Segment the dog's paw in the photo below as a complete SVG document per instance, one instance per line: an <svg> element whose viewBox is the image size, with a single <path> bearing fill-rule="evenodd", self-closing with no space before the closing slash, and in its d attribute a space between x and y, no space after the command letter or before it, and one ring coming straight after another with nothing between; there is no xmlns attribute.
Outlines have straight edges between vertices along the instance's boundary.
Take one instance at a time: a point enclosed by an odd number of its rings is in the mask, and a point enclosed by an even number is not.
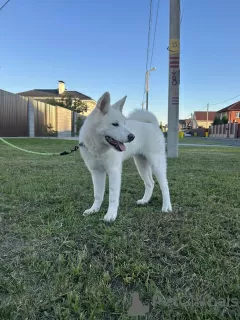
<svg viewBox="0 0 240 320"><path fill-rule="evenodd" d="M91 214L99 211L101 209L99 208L91 208L86 210L85 210L83 214L83 216L87 216Z"/></svg>
<svg viewBox="0 0 240 320"><path fill-rule="evenodd" d="M143 199L141 199L136 202L138 206L139 205L143 205L148 203L149 202Z"/></svg>
<svg viewBox="0 0 240 320"><path fill-rule="evenodd" d="M172 212L172 208L171 204L169 204L167 205L162 207L162 211L163 213Z"/></svg>
<svg viewBox="0 0 240 320"><path fill-rule="evenodd" d="M106 222L112 222L116 219L117 215L117 211L113 210L109 210L111 211L108 211L106 215L104 216L103 220Z"/></svg>

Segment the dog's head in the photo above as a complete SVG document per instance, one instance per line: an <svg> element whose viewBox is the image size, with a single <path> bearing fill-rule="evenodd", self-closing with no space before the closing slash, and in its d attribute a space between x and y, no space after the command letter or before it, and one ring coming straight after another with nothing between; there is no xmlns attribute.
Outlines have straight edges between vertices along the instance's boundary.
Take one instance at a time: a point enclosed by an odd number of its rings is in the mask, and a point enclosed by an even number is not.
<svg viewBox="0 0 240 320"><path fill-rule="evenodd" d="M114 104L110 106L110 94L107 92L105 92L98 101L94 111L95 116L97 117L97 121L95 121L95 129L99 139L106 145L113 147L116 151L125 151L125 147L124 143L128 143L134 140L135 136L127 129L126 124L126 119L122 113L123 106L126 100L126 96Z"/></svg>

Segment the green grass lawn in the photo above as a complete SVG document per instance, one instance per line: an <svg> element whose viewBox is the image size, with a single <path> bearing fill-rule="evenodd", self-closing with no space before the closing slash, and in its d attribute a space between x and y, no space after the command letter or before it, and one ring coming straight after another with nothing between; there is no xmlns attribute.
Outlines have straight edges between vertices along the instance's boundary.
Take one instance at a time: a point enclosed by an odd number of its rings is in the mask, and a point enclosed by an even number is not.
<svg viewBox="0 0 240 320"><path fill-rule="evenodd" d="M189 137L179 138L179 143L190 144L199 144L216 145L225 145L229 143L230 144L229 140L228 142L227 142L223 140L214 139L214 138L197 137L191 136L193 137Z"/></svg>
<svg viewBox="0 0 240 320"><path fill-rule="evenodd" d="M240 246L239 242L240 228L240 199L239 195L240 177L240 148L181 147L179 159L169 159L168 172L169 183L174 213L161 214L162 200L157 183L151 203L140 208L134 203L143 195L144 187L132 160L126 162L123 170L122 189L118 219L112 224L105 223L102 219L107 209L108 189L101 212L84 218L82 212L91 206L93 199L91 178L77 152L64 157L51 157L30 155L10 148L0 143L0 313L0 319L47 319L125 320L134 318L127 315L133 293L138 291L143 305L149 305L149 313L137 319L207 319L239 319L240 309ZM75 145L74 141L35 139L12 139L11 142L21 147L37 151L60 152ZM159 298L154 304L154 295Z"/></svg>

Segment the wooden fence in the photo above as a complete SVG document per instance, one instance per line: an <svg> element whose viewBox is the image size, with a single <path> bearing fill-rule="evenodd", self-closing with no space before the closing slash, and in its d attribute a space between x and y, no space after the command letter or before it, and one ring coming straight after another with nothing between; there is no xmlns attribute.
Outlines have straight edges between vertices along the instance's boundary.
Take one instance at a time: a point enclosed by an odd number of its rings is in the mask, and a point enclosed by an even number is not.
<svg viewBox="0 0 240 320"><path fill-rule="evenodd" d="M29 136L28 123L28 98L17 95L1 90L0 91L0 136L6 136L10 137L19 136Z"/></svg>
<svg viewBox="0 0 240 320"><path fill-rule="evenodd" d="M34 111L34 120L35 136L38 137L45 136L50 134L55 135L55 132L57 132L57 107L50 105L40 101L35 100L31 100Z"/></svg>
<svg viewBox="0 0 240 320"><path fill-rule="evenodd" d="M76 113L62 107L54 106L26 97L22 97L18 95L1 90L0 91L0 136L5 137L23 137L27 136L34 137L52 136L65 137L69 137L75 135L76 131L76 123L77 115Z"/></svg>

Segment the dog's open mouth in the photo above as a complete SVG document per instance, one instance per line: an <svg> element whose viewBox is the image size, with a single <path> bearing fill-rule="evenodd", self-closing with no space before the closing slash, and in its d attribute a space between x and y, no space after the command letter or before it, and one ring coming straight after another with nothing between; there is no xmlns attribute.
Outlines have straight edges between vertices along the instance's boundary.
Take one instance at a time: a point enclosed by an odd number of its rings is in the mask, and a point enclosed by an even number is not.
<svg viewBox="0 0 240 320"><path fill-rule="evenodd" d="M114 139L109 136L105 136L106 141L113 147L118 151L122 151L121 152L126 150L126 149L125 145L121 142L118 141Z"/></svg>

